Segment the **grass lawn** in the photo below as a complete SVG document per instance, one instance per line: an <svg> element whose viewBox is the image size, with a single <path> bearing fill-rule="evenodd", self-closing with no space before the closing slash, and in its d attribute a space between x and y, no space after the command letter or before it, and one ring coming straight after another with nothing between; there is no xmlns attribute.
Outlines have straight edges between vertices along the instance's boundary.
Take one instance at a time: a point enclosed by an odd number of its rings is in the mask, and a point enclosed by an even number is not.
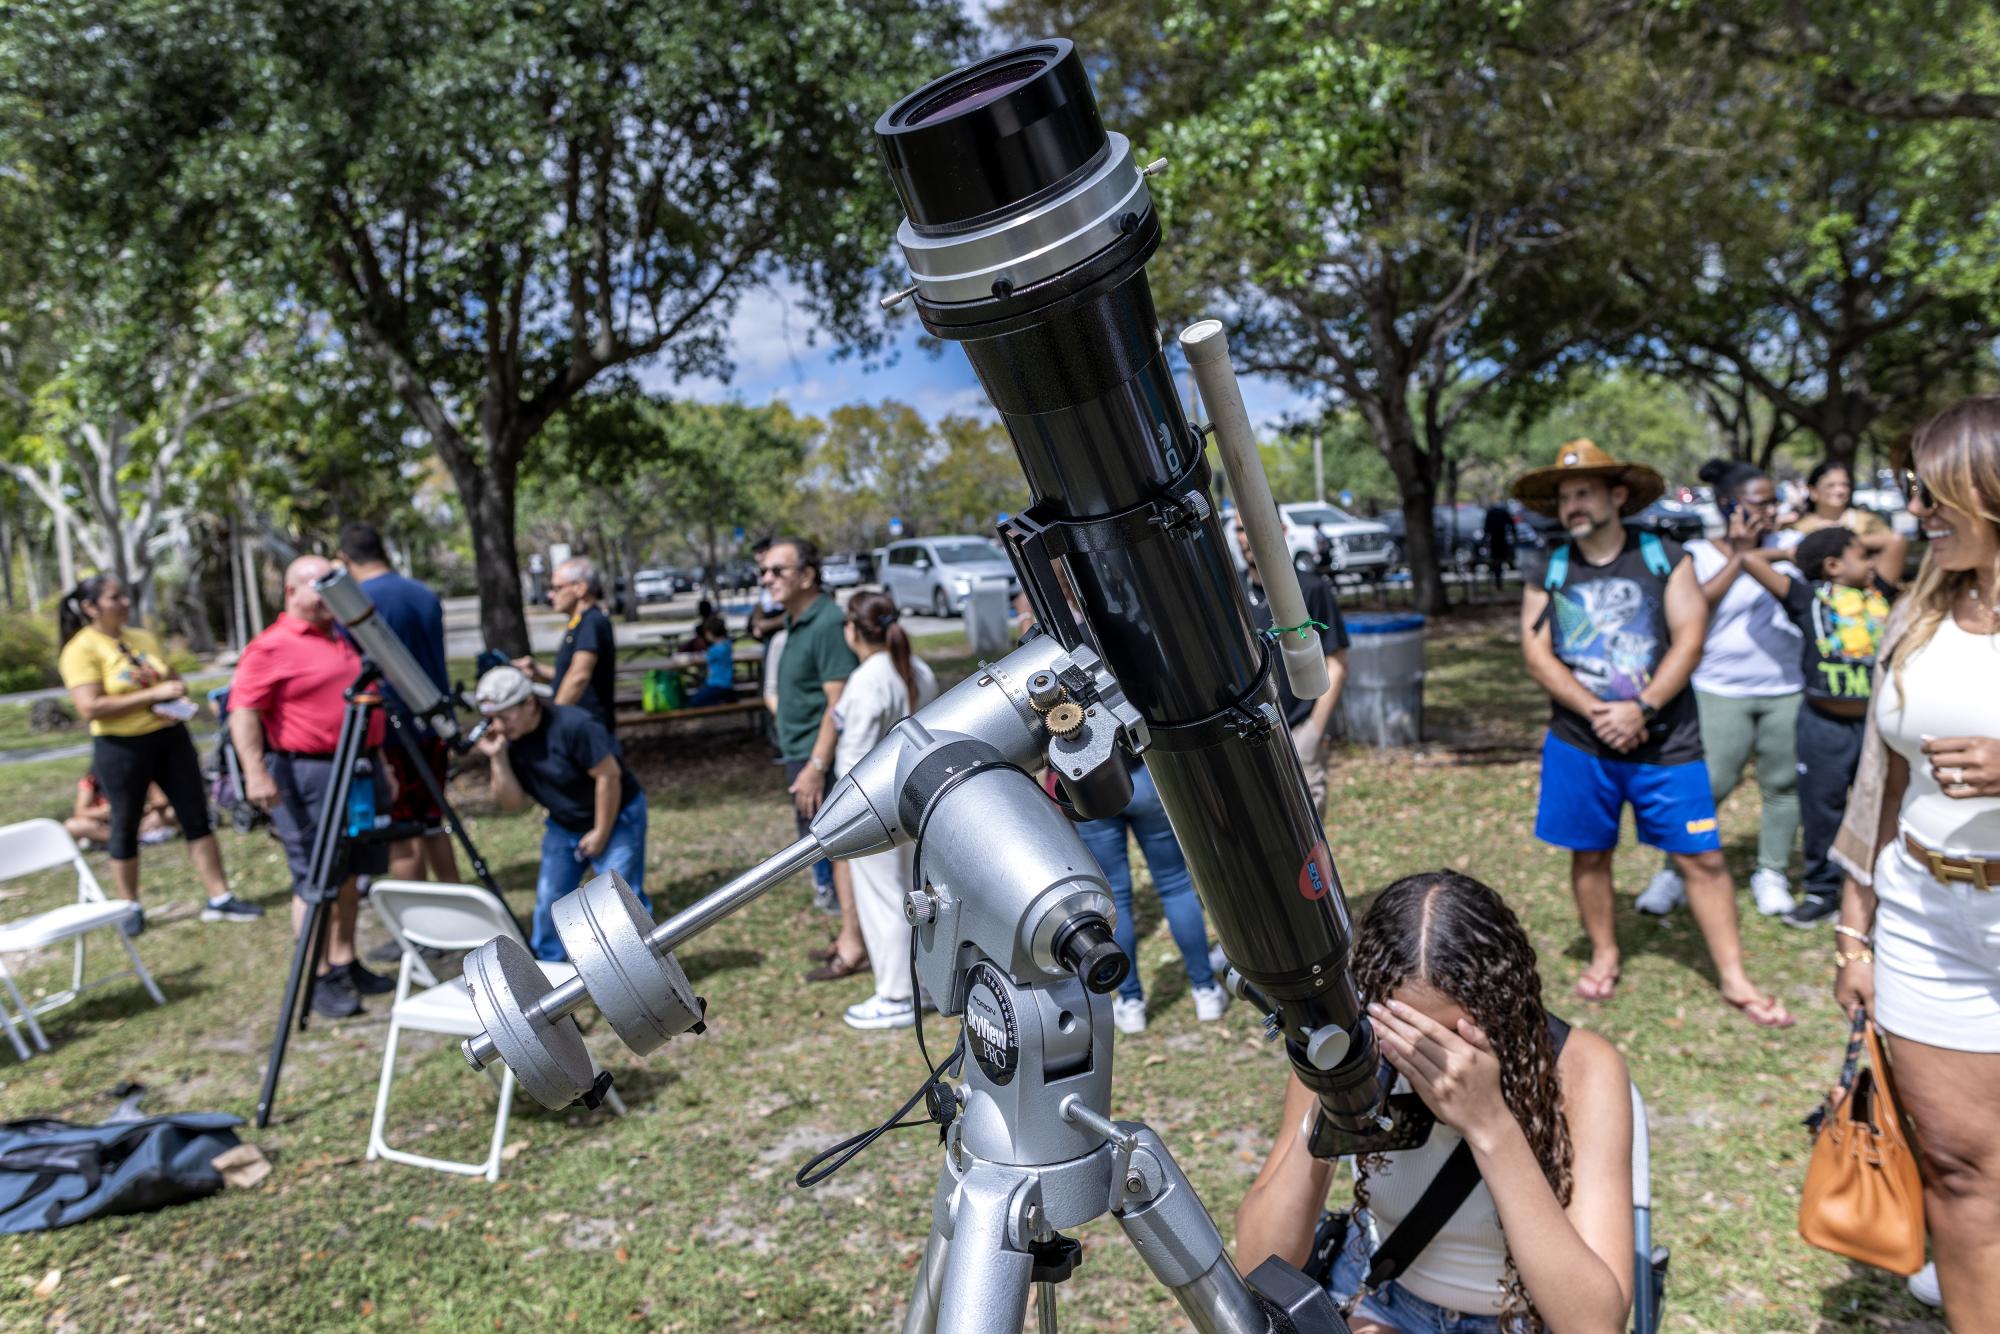
<svg viewBox="0 0 2000 1334"><path fill-rule="evenodd" d="M810 1154L881 1119L917 1084L921 1069L911 1034L855 1034L839 1020L866 982L803 986L804 951L830 934L797 883L719 925L680 956L709 1005L708 1031L639 1061L598 1021L588 1038L632 1108L630 1117L546 1111L518 1097L501 1184L362 1160L388 1008L295 1036L272 1128L242 1131L275 1165L265 1184L160 1213L0 1240L0 1325L9 1328L536 1329L576 1325L657 1330L893 1330L928 1226L938 1148L926 1132L887 1136L824 1187L801 1192L790 1177ZM1893 1279L1805 1247L1793 1229L1808 1143L1799 1123L1835 1071L1845 1031L1828 998L1828 936L1800 934L1748 911L1745 930L1756 976L1802 1016L1789 1033L1758 1032L1718 1002L1697 933L1684 912L1661 924L1629 913L1629 895L1654 869L1652 855L1632 848L1619 860L1626 979L1616 1002L1596 1008L1568 998L1584 961L1561 856L1530 838L1541 699L1523 678L1504 616L1458 622L1430 643L1429 712L1434 744L1414 752L1339 756L1327 824L1351 898L1408 871L1448 864L1481 875L1506 893L1534 934L1554 1008L1620 1044L1651 1107L1656 1236L1673 1249L1667 1328L1728 1331L1940 1329ZM147 1110L252 1111L288 955L284 865L263 832L221 835L234 883L271 912L258 926L205 926L193 919L194 879L178 846L145 852L152 924L140 946L170 1000L163 1010L123 983L48 1017L54 1052L19 1066L0 1054L0 1115L101 1120L120 1080L148 1086ZM1147 1034L1119 1040L1114 1112L1157 1127L1229 1235L1235 1207L1271 1141L1286 1069L1240 1005L1219 1024L1197 1025L1171 941L1156 910L1142 920L1141 966L1154 1016ZM656 905L683 905L792 838L781 772L761 749L728 739L707 750L639 751L652 809L647 881ZM390 1139L443 1156L482 1157L495 1097L445 1039L406 1038ZM1183 1327L1109 1219L1084 1228L1085 1264L1060 1294L1067 1327L1135 1331ZM540 820L495 812L476 770L454 785L481 848L524 915L532 897ZM64 812L80 761L0 766L0 821ZM1754 846L1754 790L1724 810L1732 864L1747 875ZM29 991L59 987L68 964L55 956L15 963ZM66 888L33 883L7 910L54 905ZM927 643L949 679L968 668L942 636ZM30 1291L52 1270L62 1275L46 1298ZM364 911L364 945L384 938Z"/></svg>

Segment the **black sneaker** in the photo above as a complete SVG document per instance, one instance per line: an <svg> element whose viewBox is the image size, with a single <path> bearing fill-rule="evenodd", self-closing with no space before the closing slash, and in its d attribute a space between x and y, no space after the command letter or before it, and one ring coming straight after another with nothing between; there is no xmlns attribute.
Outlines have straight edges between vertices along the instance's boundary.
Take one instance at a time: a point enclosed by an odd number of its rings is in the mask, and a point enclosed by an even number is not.
<svg viewBox="0 0 2000 1334"><path fill-rule="evenodd" d="M358 959L345 966L346 976L356 992L362 995L381 995L394 992L398 985L394 979L369 971Z"/></svg>
<svg viewBox="0 0 2000 1334"><path fill-rule="evenodd" d="M142 935L146 928L144 908L135 906L135 911L120 922L120 929L126 937L136 937Z"/></svg>
<svg viewBox="0 0 2000 1334"><path fill-rule="evenodd" d="M1800 929L1810 929L1830 920L1838 914L1839 900L1808 895L1802 898L1794 908L1780 919L1788 926Z"/></svg>
<svg viewBox="0 0 2000 1334"><path fill-rule="evenodd" d="M260 919L266 914L262 906L246 902L231 893L220 900L207 900L200 914L202 922L248 922Z"/></svg>
<svg viewBox="0 0 2000 1334"><path fill-rule="evenodd" d="M329 1019L347 1018L362 1013L363 1007L359 996L344 970L336 969L318 977L312 992L311 1007L314 1012Z"/></svg>

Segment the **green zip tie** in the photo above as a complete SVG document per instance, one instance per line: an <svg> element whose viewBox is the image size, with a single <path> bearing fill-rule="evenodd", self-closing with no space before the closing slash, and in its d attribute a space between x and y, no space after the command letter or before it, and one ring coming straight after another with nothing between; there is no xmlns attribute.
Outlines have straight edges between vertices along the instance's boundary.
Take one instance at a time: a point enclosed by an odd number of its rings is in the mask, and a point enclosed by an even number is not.
<svg viewBox="0 0 2000 1334"><path fill-rule="evenodd" d="M1325 624L1309 618L1308 620L1298 625L1270 628L1264 631L1265 635L1275 641L1287 634L1296 633L1302 642L1306 639L1308 630L1324 631L1329 627Z"/></svg>

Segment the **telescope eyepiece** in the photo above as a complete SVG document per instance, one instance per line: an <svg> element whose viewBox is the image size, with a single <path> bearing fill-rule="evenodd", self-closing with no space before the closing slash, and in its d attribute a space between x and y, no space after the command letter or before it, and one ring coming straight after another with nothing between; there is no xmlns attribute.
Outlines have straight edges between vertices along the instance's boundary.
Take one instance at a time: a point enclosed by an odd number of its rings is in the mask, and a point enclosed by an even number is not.
<svg viewBox="0 0 2000 1334"><path fill-rule="evenodd" d="M1062 191L1103 159L1110 146L1081 59L1067 39L1050 39L1003 52L943 76L899 101L880 117L875 127L878 143L912 227L921 232L949 232L973 228Z"/></svg>
<svg viewBox="0 0 2000 1334"><path fill-rule="evenodd" d="M1102 916L1094 912L1079 914L1064 924L1053 939L1052 947L1055 957L1084 983L1087 990L1100 995L1114 991L1130 972L1130 961L1114 939L1109 925Z"/></svg>

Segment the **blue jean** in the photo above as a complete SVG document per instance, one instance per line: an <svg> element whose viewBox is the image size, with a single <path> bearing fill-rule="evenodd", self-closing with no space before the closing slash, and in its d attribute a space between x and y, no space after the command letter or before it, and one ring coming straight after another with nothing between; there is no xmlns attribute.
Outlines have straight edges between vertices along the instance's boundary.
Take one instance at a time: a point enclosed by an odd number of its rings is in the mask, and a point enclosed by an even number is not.
<svg viewBox="0 0 2000 1334"><path fill-rule="evenodd" d="M545 825L530 944L535 957L545 961L566 961L567 954L553 921L553 902L580 886L586 871L586 861L578 859L582 835L568 830L549 820ZM642 885L648 816L646 796L641 791L619 813L604 851L587 862L589 873L617 872L650 913L652 907Z"/></svg>
<svg viewBox="0 0 2000 1334"><path fill-rule="evenodd" d="M1133 965L1119 991L1124 998L1134 1000L1143 998L1127 836L1136 836L1192 988L1207 988L1216 981L1208 962L1208 937L1203 913L1183 854L1178 845L1151 777L1143 766L1133 771L1133 795L1125 810L1115 817L1079 823L1076 830L1106 876L1116 909L1114 937Z"/></svg>
<svg viewBox="0 0 2000 1334"><path fill-rule="evenodd" d="M1351 1316L1366 1318L1402 1334L1501 1334L1505 1328L1495 1315L1458 1313L1415 1296L1392 1279L1363 1299ZM1360 1287L1374 1254L1366 1214L1358 1210L1349 1224L1343 1249L1335 1260L1326 1285L1328 1290L1343 1307Z"/></svg>

